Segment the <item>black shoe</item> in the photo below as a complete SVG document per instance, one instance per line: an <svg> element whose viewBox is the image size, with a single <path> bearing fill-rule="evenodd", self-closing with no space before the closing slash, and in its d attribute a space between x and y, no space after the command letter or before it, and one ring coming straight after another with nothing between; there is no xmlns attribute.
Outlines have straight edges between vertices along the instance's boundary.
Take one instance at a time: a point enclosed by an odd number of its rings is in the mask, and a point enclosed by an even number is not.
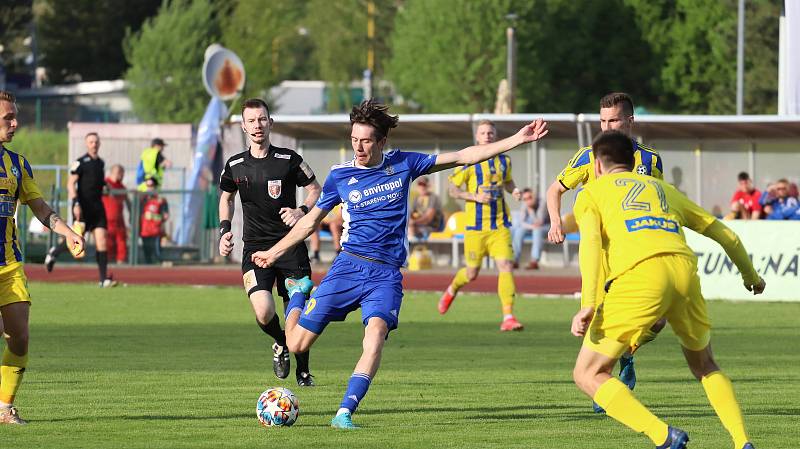
<svg viewBox="0 0 800 449"><path fill-rule="evenodd" d="M297 384L300 386L310 387L315 385L313 378L313 375L307 372L297 372L296 375Z"/></svg>
<svg viewBox="0 0 800 449"><path fill-rule="evenodd" d="M54 250L54 248L51 248L48 252L45 258L45 263L46 269L48 273L52 271L56 262L56 258L53 254Z"/></svg>
<svg viewBox="0 0 800 449"><path fill-rule="evenodd" d="M283 379L288 377L290 370L290 354L287 347L275 343L272 345L273 357L273 367L274 373L278 378Z"/></svg>

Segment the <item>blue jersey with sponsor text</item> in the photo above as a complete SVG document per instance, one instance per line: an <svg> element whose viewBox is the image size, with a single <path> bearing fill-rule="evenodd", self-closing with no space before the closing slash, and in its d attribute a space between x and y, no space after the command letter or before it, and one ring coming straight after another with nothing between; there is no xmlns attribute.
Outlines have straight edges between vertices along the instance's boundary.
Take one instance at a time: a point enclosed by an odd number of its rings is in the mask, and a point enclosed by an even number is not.
<svg viewBox="0 0 800 449"><path fill-rule="evenodd" d="M343 250L358 255L376 259L398 267L404 265L408 252L407 229L409 187L415 178L428 172L435 163L436 155L394 150L384 154L382 164L368 168L356 166L354 160L341 164L332 166L316 206L328 212L341 202L344 224L341 242Z"/></svg>

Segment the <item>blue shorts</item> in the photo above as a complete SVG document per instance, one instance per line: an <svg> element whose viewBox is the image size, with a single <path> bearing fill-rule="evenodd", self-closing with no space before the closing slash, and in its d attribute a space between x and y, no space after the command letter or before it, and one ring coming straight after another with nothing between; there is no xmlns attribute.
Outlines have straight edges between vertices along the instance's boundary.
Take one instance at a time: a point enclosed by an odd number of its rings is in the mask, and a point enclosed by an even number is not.
<svg viewBox="0 0 800 449"><path fill-rule="evenodd" d="M387 323L389 330L396 329L403 295L402 284L402 275L398 267L370 261L342 252L336 258L330 269L310 298L301 314L299 325L319 336L330 321L343 321L349 313L361 307L362 313L362 321L365 326L370 318L379 317Z"/></svg>

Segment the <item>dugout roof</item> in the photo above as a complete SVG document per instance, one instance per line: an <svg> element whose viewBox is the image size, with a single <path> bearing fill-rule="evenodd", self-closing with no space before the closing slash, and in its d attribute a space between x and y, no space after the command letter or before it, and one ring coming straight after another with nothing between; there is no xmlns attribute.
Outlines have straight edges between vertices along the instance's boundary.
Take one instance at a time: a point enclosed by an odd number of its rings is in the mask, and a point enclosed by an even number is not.
<svg viewBox="0 0 800 449"><path fill-rule="evenodd" d="M648 139L770 139L800 138L800 116L754 115L731 116L707 115L638 115L636 119L635 134ZM599 114L511 114L505 115L483 114L401 114L399 127L391 131L392 137L399 140L420 140L461 141L472 133L473 126L481 119L489 119L495 122L502 137L513 134L524 124L539 117L545 118L550 124L552 138L578 139L578 127L589 127L592 134L599 132ZM349 131L349 116L345 114L325 115L278 115L274 116L275 122L274 131L302 141L347 139Z"/></svg>

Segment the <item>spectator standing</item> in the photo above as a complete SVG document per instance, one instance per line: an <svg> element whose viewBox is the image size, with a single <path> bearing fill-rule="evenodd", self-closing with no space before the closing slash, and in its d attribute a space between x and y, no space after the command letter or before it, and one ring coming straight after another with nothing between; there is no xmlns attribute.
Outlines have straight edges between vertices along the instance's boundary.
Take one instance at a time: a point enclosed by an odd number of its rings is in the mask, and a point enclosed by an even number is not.
<svg viewBox="0 0 800 449"><path fill-rule="evenodd" d="M172 166L172 162L162 154L166 144L161 138L154 138L151 142L151 146L142 152L137 170L137 182L139 191L147 191L146 179L153 178L158 186L163 186L164 170Z"/></svg>
<svg viewBox="0 0 800 449"><path fill-rule="evenodd" d="M542 250L545 233L549 227L549 216L545 207L542 207L538 197L529 187L522 190L522 203L517 220L512 226L512 245L514 253L514 267L518 268L523 244L525 237L530 234L532 238L531 258L525 269L539 269L539 261L541 257Z"/></svg>
<svg viewBox="0 0 800 449"><path fill-rule="evenodd" d="M415 238L426 239L431 232L441 231L444 224L444 218L441 201L437 195L430 190L429 180L427 176L423 176L416 182L417 190L417 195L413 202L408 224L408 232L410 238Z"/></svg>
<svg viewBox="0 0 800 449"><path fill-rule="evenodd" d="M145 182L147 190L142 202L140 234L142 241L145 260L147 264L159 263L161 259L160 251L161 247L160 240L164 234L163 225L169 217L169 210L167 200L157 194L158 182L153 178L148 178Z"/></svg>
<svg viewBox="0 0 800 449"><path fill-rule="evenodd" d="M741 172L738 176L738 184L737 189L733 195L731 200L730 211L725 217L727 219L751 219L756 220L761 218L762 212L762 207L759 201L762 193L754 187L752 180L747 172Z"/></svg>
<svg viewBox="0 0 800 449"><path fill-rule="evenodd" d="M107 222L107 249L109 260L114 260L118 263L123 263L127 261L127 229L124 214L125 207L130 213L130 203L126 193L118 191L127 190L122 181L125 173L124 169L120 164L116 164L111 167L109 175L105 180L108 190L103 196L102 199L105 210Z"/></svg>

